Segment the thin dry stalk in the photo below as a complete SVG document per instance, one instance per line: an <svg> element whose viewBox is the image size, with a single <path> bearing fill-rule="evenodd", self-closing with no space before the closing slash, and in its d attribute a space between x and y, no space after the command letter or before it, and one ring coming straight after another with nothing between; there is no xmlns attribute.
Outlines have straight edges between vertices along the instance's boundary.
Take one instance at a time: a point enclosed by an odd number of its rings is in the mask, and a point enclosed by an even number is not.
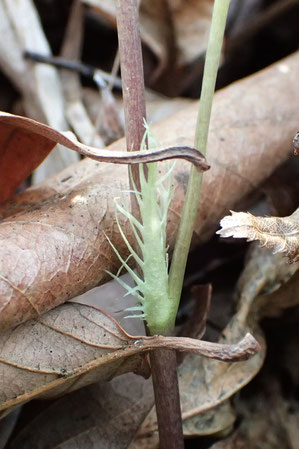
<svg viewBox="0 0 299 449"><path fill-rule="evenodd" d="M128 151L139 149L141 144L144 132L143 121L146 115L144 87L144 78L138 16L138 7L137 0L117 0L117 22L119 42L119 49L123 89L123 96L125 116L126 139ZM181 415L177 376L175 351L167 350L157 350L151 356L151 362L157 412L160 443L160 449L180 449L184 447ZM139 190L139 169L133 167L132 174L135 185ZM138 218L139 210L136 198L132 205L132 211Z"/></svg>

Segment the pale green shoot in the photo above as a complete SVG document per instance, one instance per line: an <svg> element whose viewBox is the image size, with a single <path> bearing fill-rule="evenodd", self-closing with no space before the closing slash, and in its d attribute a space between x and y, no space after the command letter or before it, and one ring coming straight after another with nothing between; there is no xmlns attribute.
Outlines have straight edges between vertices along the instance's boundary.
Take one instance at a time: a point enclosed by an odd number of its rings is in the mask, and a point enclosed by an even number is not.
<svg viewBox="0 0 299 449"><path fill-rule="evenodd" d="M135 282L136 286L132 287L123 282L117 275L111 275L127 290L127 294L132 294L138 299L139 305L125 310L140 313L129 317L140 317L145 319L149 330L151 334L164 334L173 329L176 310L168 294L168 258L166 242L167 214L172 195L172 184L171 175L173 164L164 176L159 177L157 163L147 164L147 176L145 176L143 165L139 166L140 184L140 192L138 192L132 180L133 193L136 197L139 206L141 220L139 221L128 211L127 207L122 205L115 198L116 210L116 220L119 231L132 257L138 266L140 275L134 272L128 264L128 260L123 259L113 244L110 242L123 267L130 273ZM118 213L120 213L128 219L139 248L138 252L132 247L119 222ZM148 126L144 124L146 129L141 149L145 150L145 142L147 138L152 149L152 141Z"/></svg>

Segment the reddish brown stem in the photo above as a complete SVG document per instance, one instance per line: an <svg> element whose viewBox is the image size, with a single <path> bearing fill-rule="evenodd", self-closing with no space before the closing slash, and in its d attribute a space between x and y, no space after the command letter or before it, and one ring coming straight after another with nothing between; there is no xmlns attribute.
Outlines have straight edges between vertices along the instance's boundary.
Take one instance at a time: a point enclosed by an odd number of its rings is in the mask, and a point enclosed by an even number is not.
<svg viewBox="0 0 299 449"><path fill-rule="evenodd" d="M160 449L184 449L183 431L180 404L180 400L177 373L177 365L176 352L168 349L158 349L150 353L150 357L154 389L156 409L159 433L159 445Z"/></svg>
<svg viewBox="0 0 299 449"><path fill-rule="evenodd" d="M144 77L141 42L139 27L138 0L116 0L117 24L122 85L123 98L125 121L125 133L126 137L127 151L139 151L145 130L143 122L146 118L145 89L144 84ZM138 191L140 190L139 171L139 167L134 165L131 169L132 179ZM140 215L139 206L135 195L131 195L131 205L132 213L140 220ZM133 191L133 187L130 176L130 186ZM135 241L136 251L139 252L138 246Z"/></svg>
<svg viewBox="0 0 299 449"><path fill-rule="evenodd" d="M144 85L144 78L141 45L139 30L138 11L137 0L117 0L117 24L119 40L119 50L121 66L121 73L123 88L123 99L125 107L124 109L126 126L126 136L127 148L129 151L133 150L138 151L143 137L144 131L143 120L146 116Z"/></svg>
<svg viewBox="0 0 299 449"><path fill-rule="evenodd" d="M127 150L139 150L144 132L143 120L146 118L144 88L144 79L141 46L139 31L138 12L137 0L116 0L117 12L117 21L123 93ZM155 394L160 442L160 449L180 449L184 447L181 416L176 364L176 355L174 351L164 350L156 350L151 357L151 361ZM132 166L133 180L138 191L140 187L138 166ZM134 196L132 203L132 211L136 217L140 215L137 201Z"/></svg>

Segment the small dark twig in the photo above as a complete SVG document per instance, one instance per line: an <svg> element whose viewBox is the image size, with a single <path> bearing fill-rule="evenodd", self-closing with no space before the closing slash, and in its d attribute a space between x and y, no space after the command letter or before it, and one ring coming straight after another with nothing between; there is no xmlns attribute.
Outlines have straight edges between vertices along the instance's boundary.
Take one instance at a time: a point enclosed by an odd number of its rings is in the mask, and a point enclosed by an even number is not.
<svg viewBox="0 0 299 449"><path fill-rule="evenodd" d="M36 62L50 64L56 67L76 71L82 75L93 80L98 85L102 85L99 87L107 87L108 83L115 87L121 89L122 84L120 79L90 65L85 64L78 61L73 61L65 59L60 57L56 57L47 55L43 55L39 53L33 52L26 50L24 53L24 57L31 60Z"/></svg>

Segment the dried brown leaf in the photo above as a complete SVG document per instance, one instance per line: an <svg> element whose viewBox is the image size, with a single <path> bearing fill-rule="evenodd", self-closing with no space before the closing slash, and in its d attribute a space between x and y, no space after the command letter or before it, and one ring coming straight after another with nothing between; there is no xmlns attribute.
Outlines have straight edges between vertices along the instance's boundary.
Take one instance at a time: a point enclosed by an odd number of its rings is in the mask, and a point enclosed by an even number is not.
<svg viewBox="0 0 299 449"><path fill-rule="evenodd" d="M112 387L93 386L61 399L34 420L34 427L38 431L32 432L32 422L13 440L12 449L19 448L21 440L30 447L35 444L42 447L46 444L50 447L60 444L61 449L67 449L68 440L78 447L85 447L87 437L91 449L95 449L100 440L102 447L117 444L113 436L118 435L117 441L123 444L119 447L127 447L127 443L135 433L153 400L153 393L147 391L150 381L130 377L129 386L126 382L126 376L112 380ZM188 355L180 370L180 383L182 398L184 398L184 436L190 436L214 434L230 428L236 418L236 412L227 401L211 407L208 411L200 408L198 414L194 408L196 400L206 402L209 392L211 401L219 402L219 398L228 391L233 391L238 381L242 383L250 376L254 376L264 357L246 362L246 364L228 365L228 371L220 374L218 363L208 360L204 370L200 359ZM268 312L273 305L273 293L278 299L283 293L282 308L287 300L284 294L284 288L263 296L258 296L260 292L275 288L276 284L283 276L267 278L274 268L273 259L270 255L265 260L265 251L257 248L253 253L250 263L247 286L244 277L239 287L243 292L239 301L243 302L239 316L242 322L249 309L255 316L263 317L264 313L257 315L254 306L254 298L250 301L248 296L251 292L257 303L270 301ZM265 404L269 410L268 402L265 398L257 402L254 394L248 419L242 421L246 427L252 428L256 435L262 428L264 411L258 411L255 404ZM131 449L143 447L150 448L158 447L158 436L156 431L149 436L135 440L129 447ZM237 433L233 439L227 440L227 445L219 442L219 448L240 447L233 445L237 438L238 443L244 442L242 449L248 446L247 438L243 440L244 436L242 431L243 436ZM295 437L296 421L292 413L283 423L287 430ZM127 431L130 437L121 431L123 419L127 422ZM264 274L260 283L261 273L256 271L257 266L263 267ZM291 354L290 371L294 371L293 362L295 358ZM296 297L296 284L291 287L292 296ZM128 410L128 414L122 412L123 400ZM275 406L275 414L284 410ZM294 341L292 350L296 352L296 342ZM72 424L75 419L77 423L76 430ZM252 284L256 285L256 290L250 289ZM134 387L129 397L130 385ZM283 264L289 269L294 265ZM105 407L108 403L109 416ZM264 425L269 426L270 415L269 419ZM191 416L187 411L190 406ZM115 392L115 381L118 386ZM229 376L228 382L223 381ZM116 394L117 401L113 402ZM255 272L255 279L251 278ZM289 307L295 303L288 303ZM248 405L248 398L244 406Z"/></svg>
<svg viewBox="0 0 299 449"><path fill-rule="evenodd" d="M256 373L262 364L265 350L259 355L247 362L234 365L220 364L211 360L205 361L193 356L188 356L180 369L180 385L184 415L184 435L189 436L214 434L230 428L236 417L236 412L231 406L229 401L221 402L222 396L226 398L240 386L245 385ZM116 388L107 386L107 394L101 397L101 387L96 386L89 389L85 400L84 391L78 392L73 396L62 399L34 421L34 427L38 426L38 432L32 433L32 422L15 439L13 449L17 448L22 440L30 446L33 442L37 444L61 444L61 449L66 449L68 439L74 444L83 444L87 435L92 449L104 434L108 446L114 444L115 426L121 430L124 414L119 412L122 408L121 402L113 403ZM294 265L285 264L281 254L277 254L274 258L266 251L256 247L252 252L244 274L239 283L239 311L235 323L226 332L230 339L234 338L230 334L239 334L250 315L254 318L254 322L264 316L269 316L275 306L275 310L295 305L298 298L295 280L299 280L298 276L294 276L279 290L278 286L285 282L294 271ZM151 394L140 397L140 388L146 388L147 382L143 379L130 379L135 384L139 400L134 407L134 420L130 414L131 407L129 404L128 431L132 437L135 433L146 411L146 407L150 408L154 398ZM154 448L159 438L155 431L149 437L138 439L130 445L130 449L143 447ZM115 379L119 386L117 393L128 405L126 393L128 388L124 377ZM107 423L107 414L102 401L109 401L109 422ZM117 434L126 448L126 434ZM75 419L81 425L75 428L69 423ZM285 294L285 288L291 295L291 300ZM77 397L81 407L74 406ZM81 421L80 416L90 416ZM273 292L266 295L260 296L264 292ZM135 394L131 394L134 403ZM112 425L112 432L107 431ZM97 404L101 401L100 410ZM294 351L297 343L294 341ZM92 409L93 403L96 411Z"/></svg>
<svg viewBox="0 0 299 449"><path fill-rule="evenodd" d="M0 412L36 397L49 397L68 392L98 380L109 380L123 372L133 371L145 376L149 376L149 367L142 354L156 348L167 348L183 351L190 351L205 356L227 361L248 359L259 350L258 342L248 333L239 343L231 345L211 343L189 338L156 336L150 337L133 337L126 333L114 319L97 309L79 304L66 304L49 312L42 317L19 326L0 335Z"/></svg>
<svg viewBox="0 0 299 449"><path fill-rule="evenodd" d="M251 360L234 365L221 363L216 361L200 359L191 355L187 356L183 364L180 368L180 388L183 407L184 425L184 434L188 436L213 434L228 428L234 423L235 413L226 399L236 391L247 383L257 372L262 365L265 352L265 347L262 352ZM239 309L237 315L225 331L226 341L232 341L236 339L238 334L242 334L244 327L248 321L253 325L259 319L265 315L265 303L270 300L270 309L273 305L273 293L260 297L261 292L274 291L278 299L280 294L276 287L289 278L286 270L294 272L294 265L273 263L273 257L270 257L269 250L267 258L264 250L257 248L253 252L246 269L247 273L243 275L239 283ZM145 447L154 447L157 436L156 432L151 433L154 429L155 416L152 412L147 419L148 428L143 427L139 432L144 432L146 438L138 438L135 443L131 444L129 448L140 447L141 443L146 442ZM101 423L89 426L88 422L84 422L85 432L77 434L72 432L72 436L63 432L56 438L72 438L72 441L80 442L84 435L97 438L102 431ZM36 437L40 443L45 441L44 434L49 422L46 411L45 423L41 425L41 430ZM111 409L112 419L118 420L118 406ZM52 430L59 425L59 420L50 425ZM25 435L30 435L30 425L25 434L21 434L20 438ZM292 285L291 292L295 296L296 286ZM113 435L107 434L108 441L113 441ZM255 303L259 303L257 309L263 313L256 313ZM55 409L58 413L60 403L58 403L57 408L53 407L53 416ZM278 253L275 257L284 261ZM262 267L262 272L257 270L257 267ZM293 302L288 302L288 306L293 306ZM277 274L273 274L275 266ZM262 309L260 303L263 299ZM147 400L151 402L151 396ZM17 439L15 444L21 440Z"/></svg>
<svg viewBox="0 0 299 449"><path fill-rule="evenodd" d="M154 402L154 396L151 379L145 379L128 373L112 380L108 383L98 383L67 395L56 401L26 425L10 443L9 449L15 449L21 447L25 449L34 447L68 449L72 447L88 449L107 448L117 448L122 449L130 447L130 443L142 421L145 417ZM226 403L217 408L217 415L213 410L206 414L206 420L200 419L197 430L208 426L216 432L233 424L235 417L230 404ZM191 436L195 430L188 425L184 429L184 434ZM153 437L149 446L153 448ZM72 425L76 421L76 426Z"/></svg>
<svg viewBox="0 0 299 449"><path fill-rule="evenodd" d="M128 371L135 371L146 376L150 374L149 367L143 355L134 355L140 352L134 342L112 318L91 307L75 304L66 304L44 315L42 319L34 320L1 334L0 341L0 363L1 379L0 396L1 400L0 410L2 411L21 403L26 402L34 397L48 397L64 393L81 387L97 380L110 380L115 376ZM127 352L131 341L133 345L133 358Z"/></svg>
<svg viewBox="0 0 299 449"><path fill-rule="evenodd" d="M121 191L128 190L127 172L125 167L98 164L86 159L37 187L28 190L0 210L3 220L0 225L0 275L0 329L7 328L36 315L37 310L41 313L107 280L106 270L116 272L117 260L105 237L105 232L125 257L126 251L116 228L113 198L119 196ZM213 234L221 218L289 156L289 145L298 127L296 117L297 109L296 96L299 92L297 69L299 58L298 53L253 76L232 85L216 94L212 118L208 152L212 167L203 180L202 190L193 243L203 242ZM153 127L153 132L162 147L186 144L192 145L198 104L194 104ZM168 235L170 249L172 248L185 193L189 170L189 166L184 163L176 164L174 172L174 200L170 207ZM115 149L125 149L125 140L111 146L109 152ZM124 227L128 229L128 223L123 222Z"/></svg>
<svg viewBox="0 0 299 449"><path fill-rule="evenodd" d="M48 155L56 144L48 140L41 140L39 135L31 133L24 132L21 138L20 133L12 126L7 126L3 127L0 122L0 203L11 198L17 188Z"/></svg>
<svg viewBox="0 0 299 449"><path fill-rule="evenodd" d="M191 63L205 53L207 46L214 1L210 0L193 0L186 2L183 0L168 0L169 8L172 16L176 42L178 51L177 58L177 63L180 67Z"/></svg>
<svg viewBox="0 0 299 449"><path fill-rule="evenodd" d="M10 444L9 449L30 449L35 448L46 449L70 449L74 448L81 449L123 449L127 448L141 422L152 403L153 399L152 379L145 380L141 377L128 373L112 380L108 383L98 383L72 393L59 399L36 416L33 422L31 421L20 431Z"/></svg>
<svg viewBox="0 0 299 449"><path fill-rule="evenodd" d="M70 394L57 401L34 419L34 425L31 421L13 440L12 448L18 447L23 440L22 448L38 446L42 448L45 444L49 447L67 448L69 444L86 446L88 437L89 449L99 447L116 447L125 448L134 436L138 428L148 412L153 407L154 399L151 379L145 379L131 374L127 374L112 380L108 385L98 384ZM230 426L234 420L234 415L229 404L224 404L214 418L214 410L206 414L206 421L200 420L198 426L202 428L207 425L216 432L226 426ZM95 289L93 295L96 295L97 304L101 299L101 295L106 296L106 286L113 283L118 288L117 282L113 281ZM107 296L110 311L119 309L119 301ZM204 286L200 295L206 297L205 304L210 298L211 287ZM201 320L205 321L206 304L197 311ZM189 422L184 429L185 435L191 435L194 431ZM136 321L140 322L140 320L123 320L127 326ZM122 293L119 288L116 297L120 297ZM82 296L92 296L91 291ZM72 424L74 420L77 424L74 429ZM107 293L111 295L111 287ZM201 331L203 323L199 326ZM198 330L194 334L198 334Z"/></svg>
<svg viewBox="0 0 299 449"><path fill-rule="evenodd" d="M288 217L256 217L249 213L240 212L238 213L232 211L230 216L224 217L220 222L222 229L216 232L223 237L246 238L248 241L259 240L261 245L274 250L274 253L279 252L284 252L288 257L290 262L295 262L299 261L299 207L293 214Z"/></svg>

